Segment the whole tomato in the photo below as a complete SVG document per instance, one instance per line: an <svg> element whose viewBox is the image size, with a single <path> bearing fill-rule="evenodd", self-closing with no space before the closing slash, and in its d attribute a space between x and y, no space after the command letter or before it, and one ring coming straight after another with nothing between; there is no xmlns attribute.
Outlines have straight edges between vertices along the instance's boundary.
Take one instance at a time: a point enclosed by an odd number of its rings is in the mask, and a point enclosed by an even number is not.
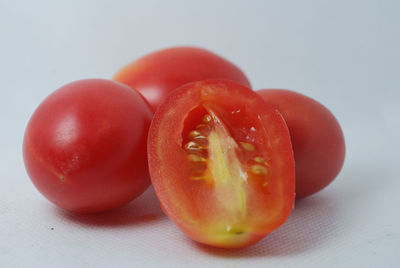
<svg viewBox="0 0 400 268"><path fill-rule="evenodd" d="M70 83L57 90L46 98L36 110L29 121L25 133L23 147L23 154L26 169L34 185L46 198L58 206L70 211L82 213L87 213L103 211L118 207L130 201L142 193L149 185L146 151L146 138L152 115L150 108L140 94L125 85L113 81L98 79L89 79Z"/></svg>
<svg viewBox="0 0 400 268"><path fill-rule="evenodd" d="M343 166L345 155L345 142L342 130L338 122L334 116L325 106L311 98L293 91L277 89L265 89L256 91L264 100L267 104L274 107L281 113L285 120L289 129L294 152L296 176L296 198L303 198L311 195L319 191L328 185L338 174Z"/></svg>
<svg viewBox="0 0 400 268"><path fill-rule="evenodd" d="M233 80L250 88L250 83L245 75L237 66L225 59L207 50L194 47L175 47L154 52L136 60L124 67L115 75L113 79L128 85L141 93L151 105L154 112L170 92L186 83L208 79L219 78Z"/></svg>

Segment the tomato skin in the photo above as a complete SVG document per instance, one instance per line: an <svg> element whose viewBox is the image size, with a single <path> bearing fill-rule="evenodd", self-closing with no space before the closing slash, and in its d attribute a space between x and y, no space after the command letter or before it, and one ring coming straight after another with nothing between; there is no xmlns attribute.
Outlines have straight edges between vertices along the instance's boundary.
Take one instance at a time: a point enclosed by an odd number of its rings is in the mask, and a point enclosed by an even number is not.
<svg viewBox="0 0 400 268"><path fill-rule="evenodd" d="M72 82L62 87L51 94L40 104L30 119L25 132L23 146L24 163L29 176L36 187L49 201L62 208L73 212L88 213L104 211L118 207L132 200L143 192L150 184L148 173L146 157L146 145L147 133L152 115L150 108L139 94L125 85L113 81L100 79L88 79Z"/></svg>
<svg viewBox="0 0 400 268"><path fill-rule="evenodd" d="M274 107L280 111L286 122L290 133L294 152L296 172L296 199L307 197L321 190L331 183L339 173L343 165L345 157L345 142L342 130L338 122L332 113L324 106L313 99L299 93L293 91L280 89L266 89L256 91L264 100L267 104Z"/></svg>
<svg viewBox="0 0 400 268"><path fill-rule="evenodd" d="M250 88L250 84L244 73L235 65L223 58L207 50L194 47L173 47L154 52L136 60L124 67L116 73L113 79L129 86L139 91L151 105L153 112L160 105L173 90L187 83L208 79L215 79L219 78L233 80Z"/></svg>
<svg viewBox="0 0 400 268"><path fill-rule="evenodd" d="M290 214L293 206L295 185L293 153L288 130L282 116L272 108L267 107L261 98L250 89L232 81L224 80L206 80L187 84L174 91L160 107L155 114L149 131L148 142L148 148L149 170L153 186L164 211L177 226L186 234L195 241L212 246L226 248L241 248L255 243L284 223ZM270 155L270 172L272 176L269 182L272 187L263 189L252 185L259 183L257 179L252 182L248 179L242 188L246 190L246 219L236 234L228 234L219 228L220 224L225 227L225 218L226 211L217 209L223 201L219 203L214 201L216 197L209 194L214 192L216 182L206 183L196 180L191 182L189 178L190 170L187 166L187 159L183 148L185 130L196 125L190 116L199 104L207 105L217 111L224 110L224 118L229 125L234 127L230 131L239 141L255 134L259 136L255 138L250 137L258 153L265 153ZM265 130L256 128L257 132L248 132L252 125L265 127L258 120L269 125ZM240 109L243 115L234 118Z"/></svg>

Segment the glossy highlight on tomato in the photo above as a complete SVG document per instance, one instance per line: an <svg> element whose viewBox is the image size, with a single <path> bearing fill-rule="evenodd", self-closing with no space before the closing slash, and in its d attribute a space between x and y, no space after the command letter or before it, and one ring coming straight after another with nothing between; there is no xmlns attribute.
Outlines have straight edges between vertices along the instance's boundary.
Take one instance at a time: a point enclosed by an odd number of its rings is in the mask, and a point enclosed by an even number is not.
<svg viewBox="0 0 400 268"><path fill-rule="evenodd" d="M139 58L126 66L116 73L113 79L129 86L139 91L151 105L154 112L160 105L173 90L187 83L208 79L229 79L250 87L250 83L244 73L236 66L227 60L208 50L194 47L174 47L157 51Z"/></svg>
<svg viewBox="0 0 400 268"><path fill-rule="evenodd" d="M294 159L288 130L284 121L279 113L265 105L262 99L250 89L232 81L224 80L206 80L185 85L173 92L156 112L150 128L148 140L148 156L151 179L157 195L166 214L190 237L198 242L217 247L230 248L242 247L255 243L285 222L291 212L294 200Z"/></svg>
<svg viewBox="0 0 400 268"><path fill-rule="evenodd" d="M121 206L139 196L150 184L147 166L146 144L147 134L152 116L150 108L140 94L123 84L108 80L98 79L88 79L70 83L57 90L46 98L36 110L29 121L25 133L23 147L23 154L26 169L34 185L45 197L59 207L73 212L84 213L100 212Z"/></svg>
<svg viewBox="0 0 400 268"><path fill-rule="evenodd" d="M345 157L345 142L343 133L339 123L334 116L325 106L309 97L293 91L280 89L267 89L256 91L265 101L269 105L279 110L287 123L291 137L294 152L296 171L296 198L303 198L311 195L321 190L331 183L339 173L343 165Z"/></svg>

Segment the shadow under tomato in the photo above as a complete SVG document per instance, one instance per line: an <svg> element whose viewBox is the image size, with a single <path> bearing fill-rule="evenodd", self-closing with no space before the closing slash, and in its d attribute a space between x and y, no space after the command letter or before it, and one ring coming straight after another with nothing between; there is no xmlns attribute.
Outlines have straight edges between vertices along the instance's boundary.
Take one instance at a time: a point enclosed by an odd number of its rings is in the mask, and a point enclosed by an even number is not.
<svg viewBox="0 0 400 268"><path fill-rule="evenodd" d="M92 214L75 214L55 207L56 213L60 216L70 221L82 224L101 227L112 227L130 225L145 225L165 217L161 209L157 198L152 187L149 187L141 196L128 204L120 208L107 212Z"/></svg>

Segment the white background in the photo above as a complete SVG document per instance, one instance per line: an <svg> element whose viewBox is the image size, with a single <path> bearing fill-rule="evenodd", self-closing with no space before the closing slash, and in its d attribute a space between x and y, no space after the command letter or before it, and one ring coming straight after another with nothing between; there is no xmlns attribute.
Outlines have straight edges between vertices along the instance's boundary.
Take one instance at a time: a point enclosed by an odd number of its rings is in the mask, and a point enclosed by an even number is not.
<svg viewBox="0 0 400 268"><path fill-rule="evenodd" d="M397 0L321 1L109 1L0 1L0 221L0 267L251 267L338 267L400 267L400 193L399 159L400 118L400 4ZM109 78L121 67L136 58L157 49L176 45L194 45L207 48L231 60L244 70L255 89L274 87L294 89L318 100L331 109L343 127L347 145L346 163L341 173L329 187L314 196L297 203L296 208L285 225L254 246L238 251L214 250L197 245L183 235L162 213L152 189L126 207L111 213L92 216L75 216L57 209L36 191L25 172L21 152L24 129L30 116L42 100L55 89L73 80L97 77Z"/></svg>

